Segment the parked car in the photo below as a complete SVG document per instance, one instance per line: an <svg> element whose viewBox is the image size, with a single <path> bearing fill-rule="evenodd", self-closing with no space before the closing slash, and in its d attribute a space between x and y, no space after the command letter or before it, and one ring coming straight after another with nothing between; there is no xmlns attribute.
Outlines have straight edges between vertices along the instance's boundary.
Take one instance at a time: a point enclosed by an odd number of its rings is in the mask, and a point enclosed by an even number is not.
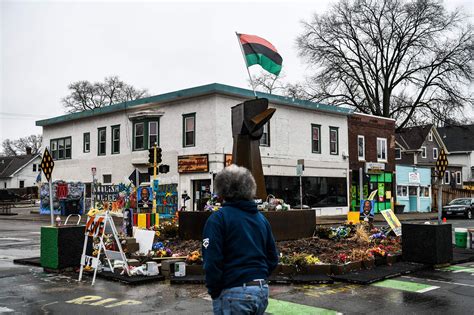
<svg viewBox="0 0 474 315"><path fill-rule="evenodd" d="M6 202L11 201L9 202L14 202L18 201L22 199L22 197L16 194L5 189L1 189L0 192L0 201L2 202Z"/></svg>
<svg viewBox="0 0 474 315"><path fill-rule="evenodd" d="M449 204L443 207L442 213L443 217L445 217L451 215L464 215L467 219L472 219L474 215L474 198L458 198L453 200L449 203Z"/></svg>

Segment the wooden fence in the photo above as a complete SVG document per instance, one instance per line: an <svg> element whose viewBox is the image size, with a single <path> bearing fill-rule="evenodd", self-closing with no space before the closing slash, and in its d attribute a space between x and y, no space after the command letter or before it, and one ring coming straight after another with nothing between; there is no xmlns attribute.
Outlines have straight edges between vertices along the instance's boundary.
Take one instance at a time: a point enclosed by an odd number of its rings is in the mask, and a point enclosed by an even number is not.
<svg viewBox="0 0 474 315"><path fill-rule="evenodd" d="M444 205L448 204L451 200L458 198L473 198L474 196L474 192L473 190L465 189L451 188L447 188L446 186L443 187L442 196L442 204ZM434 185L432 192L432 210L437 210L437 205L438 187Z"/></svg>

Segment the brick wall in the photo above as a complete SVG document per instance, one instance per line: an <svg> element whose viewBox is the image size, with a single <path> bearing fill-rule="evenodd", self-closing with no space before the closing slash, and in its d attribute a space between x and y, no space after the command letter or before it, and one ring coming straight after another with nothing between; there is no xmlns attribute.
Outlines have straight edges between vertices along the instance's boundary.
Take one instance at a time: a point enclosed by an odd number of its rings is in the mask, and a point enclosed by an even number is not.
<svg viewBox="0 0 474 315"><path fill-rule="evenodd" d="M387 162L385 167L386 171L394 171L395 169L394 157L395 141L395 120L381 118L374 116L358 114L353 114L348 120L349 154L349 164L351 170L356 170L361 167L364 168L364 162L377 162L377 138L387 138ZM363 135L365 138L365 161L359 161L358 156L358 135Z"/></svg>

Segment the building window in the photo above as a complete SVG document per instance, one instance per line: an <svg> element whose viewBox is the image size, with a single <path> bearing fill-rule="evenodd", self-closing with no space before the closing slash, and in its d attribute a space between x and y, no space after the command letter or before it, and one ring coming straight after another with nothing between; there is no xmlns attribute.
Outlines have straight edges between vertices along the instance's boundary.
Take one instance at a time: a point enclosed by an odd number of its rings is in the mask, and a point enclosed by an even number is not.
<svg viewBox="0 0 474 315"><path fill-rule="evenodd" d="M387 139L385 138L377 138L377 160L380 162L386 162L387 160Z"/></svg>
<svg viewBox="0 0 474 315"><path fill-rule="evenodd" d="M444 184L450 184L450 171L446 170L444 176Z"/></svg>
<svg viewBox="0 0 474 315"><path fill-rule="evenodd" d="M433 148L433 159L437 160L438 158L438 148Z"/></svg>
<svg viewBox="0 0 474 315"><path fill-rule="evenodd" d="M426 147L423 147L422 145L421 149L422 153L421 151L421 156L422 158L426 158L427 156Z"/></svg>
<svg viewBox="0 0 474 315"><path fill-rule="evenodd" d="M395 148L395 159L397 160L401 160L401 149L399 148Z"/></svg>
<svg viewBox="0 0 474 315"><path fill-rule="evenodd" d="M321 153L321 146L320 139L321 141L320 130L320 125L312 124L312 152L315 153Z"/></svg>
<svg viewBox="0 0 474 315"><path fill-rule="evenodd" d="M104 174L103 177L103 184L108 184L112 183L112 175L110 174Z"/></svg>
<svg viewBox="0 0 474 315"><path fill-rule="evenodd" d="M50 143L51 153L52 156L54 160L71 159L72 145L71 137L64 137L66 138L51 139Z"/></svg>
<svg viewBox="0 0 474 315"><path fill-rule="evenodd" d="M397 196L404 197L408 196L408 187L406 186L402 186L398 185L397 188Z"/></svg>
<svg viewBox="0 0 474 315"><path fill-rule="evenodd" d="M106 155L106 128L104 127L102 128L98 128L98 155Z"/></svg>
<svg viewBox="0 0 474 315"><path fill-rule="evenodd" d="M36 164L32 164L33 166L33 172L36 172L37 170L37 165Z"/></svg>
<svg viewBox="0 0 474 315"><path fill-rule="evenodd" d="M457 171L456 174L456 184L458 185L462 185L462 173L459 171Z"/></svg>
<svg viewBox="0 0 474 315"><path fill-rule="evenodd" d="M330 136L330 154L333 155L337 155L338 153L338 128L336 127L331 127L329 128Z"/></svg>
<svg viewBox="0 0 474 315"><path fill-rule="evenodd" d="M195 146L195 113L190 113L192 114L187 114L183 115L183 147L191 147Z"/></svg>
<svg viewBox="0 0 474 315"><path fill-rule="evenodd" d="M428 139L429 141L433 141L433 136L431 130L428 134Z"/></svg>
<svg viewBox="0 0 474 315"><path fill-rule="evenodd" d="M267 122L263 127L263 134L261 139L260 140L260 146L265 146L269 147L270 145L270 122Z"/></svg>
<svg viewBox="0 0 474 315"><path fill-rule="evenodd" d="M112 148L111 153L114 154L119 154L120 152L120 125L116 125L111 127L112 131Z"/></svg>
<svg viewBox="0 0 474 315"><path fill-rule="evenodd" d="M158 145L158 122L156 121L152 121L148 122L148 148L152 148L155 144Z"/></svg>
<svg viewBox="0 0 474 315"><path fill-rule="evenodd" d="M364 161L365 159L365 137L362 135L358 135L358 160L360 161Z"/></svg>
<svg viewBox="0 0 474 315"><path fill-rule="evenodd" d="M134 123L134 133L133 137L134 141L134 147L133 145L134 150L143 150L144 148L144 122Z"/></svg>
<svg viewBox="0 0 474 315"><path fill-rule="evenodd" d="M83 152L86 153L90 152L90 133L84 133L83 136Z"/></svg>
<svg viewBox="0 0 474 315"><path fill-rule="evenodd" d="M430 187L424 186L420 186L419 189L419 196L422 197L430 197Z"/></svg>
<svg viewBox="0 0 474 315"><path fill-rule="evenodd" d="M19 183L19 188L24 188L25 187L24 182L24 180L20 180Z"/></svg>

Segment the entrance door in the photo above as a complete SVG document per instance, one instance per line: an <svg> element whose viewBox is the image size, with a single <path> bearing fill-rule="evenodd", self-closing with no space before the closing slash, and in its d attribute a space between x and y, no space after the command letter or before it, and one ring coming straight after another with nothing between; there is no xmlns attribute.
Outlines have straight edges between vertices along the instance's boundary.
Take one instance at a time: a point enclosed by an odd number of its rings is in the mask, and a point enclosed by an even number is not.
<svg viewBox="0 0 474 315"><path fill-rule="evenodd" d="M418 211L418 187L414 186L409 186L409 201L410 211Z"/></svg>
<svg viewBox="0 0 474 315"><path fill-rule="evenodd" d="M212 197L210 188L211 186L211 182L210 178L205 180L194 180L193 183L193 194L194 200L193 207L193 211L203 211L206 204L208 200Z"/></svg>

